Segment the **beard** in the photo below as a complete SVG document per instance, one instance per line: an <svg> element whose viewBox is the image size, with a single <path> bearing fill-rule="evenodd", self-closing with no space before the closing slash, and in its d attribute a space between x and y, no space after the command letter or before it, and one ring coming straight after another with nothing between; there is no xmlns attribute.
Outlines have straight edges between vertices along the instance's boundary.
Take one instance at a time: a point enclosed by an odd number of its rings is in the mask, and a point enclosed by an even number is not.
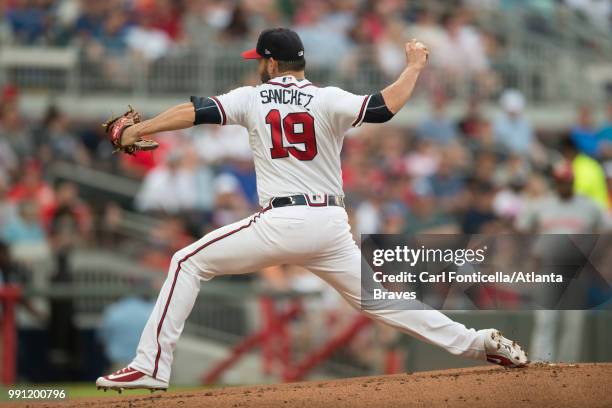
<svg viewBox="0 0 612 408"><path fill-rule="evenodd" d="M262 83L264 83L268 82L271 78L267 71L265 69L264 71L260 73L260 78Z"/></svg>

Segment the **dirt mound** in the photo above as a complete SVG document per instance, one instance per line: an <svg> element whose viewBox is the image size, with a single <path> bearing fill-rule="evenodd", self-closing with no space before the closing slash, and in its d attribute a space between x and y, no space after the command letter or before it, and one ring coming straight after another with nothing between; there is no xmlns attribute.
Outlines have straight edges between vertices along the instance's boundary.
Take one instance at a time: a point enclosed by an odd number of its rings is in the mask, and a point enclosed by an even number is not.
<svg viewBox="0 0 612 408"><path fill-rule="evenodd" d="M343 407L349 408L368 407L482 407L488 408L525 406L530 407L612 407L612 393L608 390L612 380L612 364L545 365L537 364L527 368L511 370L487 367L426 372L388 376L368 377L322 382L310 382L249 387L235 387L204 390L199 392L154 394L150 396L131 396L91 399L76 399L57 404L39 403L35 407L112 407L116 408L161 407L165 408L174 407L259 407L263 408L292 407L316 408Z"/></svg>

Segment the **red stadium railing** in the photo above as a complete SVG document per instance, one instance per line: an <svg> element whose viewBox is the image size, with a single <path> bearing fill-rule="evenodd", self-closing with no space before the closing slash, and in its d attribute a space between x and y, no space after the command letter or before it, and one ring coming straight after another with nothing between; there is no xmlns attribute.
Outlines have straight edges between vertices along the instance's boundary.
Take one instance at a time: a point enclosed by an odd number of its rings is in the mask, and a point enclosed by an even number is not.
<svg viewBox="0 0 612 408"><path fill-rule="evenodd" d="M287 304L278 304L273 297L263 296L259 300L262 317L262 328L249 335L230 349L230 354L215 365L203 375L202 380L203 384L211 384L217 382L223 374L243 357L247 353L259 347L261 351L262 363L262 371L267 375L274 374L275 368L280 368L279 377L286 382L301 381L319 364L332 356L335 352L349 344L360 332L370 326L372 322L369 318L363 315L355 315L347 327L327 340L324 344L308 353L299 361L292 361L292 339L289 326L292 320L299 316L303 311L300 300L296 299ZM401 357L394 350L390 349L386 351L384 369L386 374L393 374L402 371Z"/></svg>
<svg viewBox="0 0 612 408"><path fill-rule="evenodd" d="M2 306L2 314L0 317L0 321L2 337L2 350L1 373L0 381L5 385L10 385L14 383L16 372L16 363L17 349L15 315L16 304L18 303L21 297L21 288L15 285L7 285L5 286L0 286L0 303Z"/></svg>

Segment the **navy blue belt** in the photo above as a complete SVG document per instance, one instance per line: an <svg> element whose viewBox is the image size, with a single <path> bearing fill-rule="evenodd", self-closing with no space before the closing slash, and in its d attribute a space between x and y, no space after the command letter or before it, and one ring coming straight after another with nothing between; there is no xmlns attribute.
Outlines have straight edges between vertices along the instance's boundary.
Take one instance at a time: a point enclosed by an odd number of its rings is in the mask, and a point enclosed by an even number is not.
<svg viewBox="0 0 612 408"><path fill-rule="evenodd" d="M270 202L270 208L276 208L290 206L307 205L313 207L320 207L333 206L344 207L344 198L340 196L324 195L322 201L310 201L309 195L299 194L300 195L295 195L283 197L275 197Z"/></svg>

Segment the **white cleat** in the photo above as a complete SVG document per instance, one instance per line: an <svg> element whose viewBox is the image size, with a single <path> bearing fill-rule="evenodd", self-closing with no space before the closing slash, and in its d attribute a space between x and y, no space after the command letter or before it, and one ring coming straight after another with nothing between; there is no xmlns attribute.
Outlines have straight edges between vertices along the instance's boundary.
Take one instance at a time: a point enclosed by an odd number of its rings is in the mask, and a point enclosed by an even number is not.
<svg viewBox="0 0 612 408"><path fill-rule="evenodd" d="M163 382L130 367L126 367L116 372L106 376L100 377L96 380L96 386L98 390L102 388L105 392L109 389L116 391L120 393L125 389L148 389L152 392L158 390L166 391L168 387L167 383Z"/></svg>
<svg viewBox="0 0 612 408"><path fill-rule="evenodd" d="M517 343L506 338L497 330L492 330L485 338L485 349L487 360L488 362L506 367L513 368L526 366L529 362L529 361L525 352Z"/></svg>

